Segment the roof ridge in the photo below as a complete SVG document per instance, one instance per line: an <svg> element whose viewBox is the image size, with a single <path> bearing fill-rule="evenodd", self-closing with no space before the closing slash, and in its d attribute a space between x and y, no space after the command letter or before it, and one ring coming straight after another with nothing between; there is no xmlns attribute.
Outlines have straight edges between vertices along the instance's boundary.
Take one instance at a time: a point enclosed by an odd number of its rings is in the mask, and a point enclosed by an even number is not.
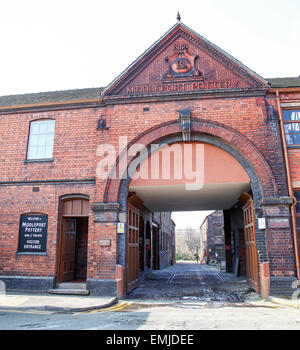
<svg viewBox="0 0 300 350"><path fill-rule="evenodd" d="M284 77L278 78L268 78L267 81L268 81L271 88L285 88L300 87L300 77Z"/></svg>
<svg viewBox="0 0 300 350"><path fill-rule="evenodd" d="M94 87L90 88L80 88L61 90L53 90L34 92L23 93L17 94L2 95L1 94L0 99L2 98L14 96L19 96L32 95L36 95L60 93L66 92L77 91L91 90L100 89L104 90L104 87Z"/></svg>
<svg viewBox="0 0 300 350"><path fill-rule="evenodd" d="M102 87L98 87L94 88L84 88L64 90L57 90L42 92L32 93L18 94L12 95L0 96L0 107L8 107L22 105L26 105L42 103L53 102L74 101L78 100L95 99L101 97L101 93L104 88Z"/></svg>

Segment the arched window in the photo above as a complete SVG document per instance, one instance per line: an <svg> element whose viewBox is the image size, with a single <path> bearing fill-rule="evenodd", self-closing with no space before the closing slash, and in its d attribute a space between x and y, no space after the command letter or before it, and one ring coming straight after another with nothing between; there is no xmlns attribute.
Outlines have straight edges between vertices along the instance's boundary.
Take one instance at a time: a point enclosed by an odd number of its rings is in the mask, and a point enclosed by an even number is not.
<svg viewBox="0 0 300 350"><path fill-rule="evenodd" d="M36 160L47 159L52 159L53 151L54 134L55 124L55 120L38 120L36 121L32 121L30 124L29 140L28 144L27 159L31 160L38 159Z"/></svg>

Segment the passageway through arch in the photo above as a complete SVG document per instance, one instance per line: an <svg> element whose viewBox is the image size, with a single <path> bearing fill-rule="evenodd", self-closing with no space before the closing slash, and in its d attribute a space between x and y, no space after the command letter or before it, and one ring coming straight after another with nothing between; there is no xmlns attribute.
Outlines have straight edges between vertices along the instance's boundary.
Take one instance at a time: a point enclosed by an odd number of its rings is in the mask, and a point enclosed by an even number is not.
<svg viewBox="0 0 300 350"><path fill-rule="evenodd" d="M166 235L162 221L158 224L155 219L155 213L166 213L180 211L210 210L215 211L221 218L223 241L223 250L216 262L220 268L229 273L246 276L251 287L257 291L259 290L257 254L255 234L255 221L251 181L249 176L241 164L230 154L223 149L212 144L202 142L193 141L189 142L176 142L161 145L140 162L136 162L128 184L127 207L126 264L126 290L128 294L139 285L139 280L148 277L149 273L166 266L166 260L172 264L176 263L170 235ZM207 247L203 247L204 238L200 236L202 243L199 259L204 265L213 259ZM206 243L214 234L209 228L205 234L199 217L199 229L202 235L206 235ZM154 213L150 219L148 213Z"/></svg>

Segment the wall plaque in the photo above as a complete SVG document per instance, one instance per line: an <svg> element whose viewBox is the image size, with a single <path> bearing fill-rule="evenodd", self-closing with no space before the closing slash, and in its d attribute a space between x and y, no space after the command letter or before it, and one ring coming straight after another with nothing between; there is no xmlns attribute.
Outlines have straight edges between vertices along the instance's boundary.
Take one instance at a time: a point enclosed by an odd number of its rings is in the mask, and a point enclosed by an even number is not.
<svg viewBox="0 0 300 350"><path fill-rule="evenodd" d="M125 224L120 222L119 222L117 226L117 233L124 233L125 231Z"/></svg>
<svg viewBox="0 0 300 350"><path fill-rule="evenodd" d="M168 72L164 75L163 79L166 80L174 78L184 78L188 77L199 78L203 79L202 74L195 66L195 62L199 55L189 53L189 45L182 43L178 43L174 45L172 56L165 57L165 61L169 63Z"/></svg>
<svg viewBox="0 0 300 350"><path fill-rule="evenodd" d="M47 234L48 224L48 215L42 214L22 214L20 220L18 252L19 253L46 253Z"/></svg>
<svg viewBox="0 0 300 350"><path fill-rule="evenodd" d="M258 218L258 228L261 229L266 229L266 222L265 218Z"/></svg>
<svg viewBox="0 0 300 350"><path fill-rule="evenodd" d="M109 239L100 239L99 242L99 246L103 247L106 246L111 246L111 240Z"/></svg>
<svg viewBox="0 0 300 350"><path fill-rule="evenodd" d="M268 227L271 228L278 229L285 228L289 228L289 219L269 219L268 222Z"/></svg>

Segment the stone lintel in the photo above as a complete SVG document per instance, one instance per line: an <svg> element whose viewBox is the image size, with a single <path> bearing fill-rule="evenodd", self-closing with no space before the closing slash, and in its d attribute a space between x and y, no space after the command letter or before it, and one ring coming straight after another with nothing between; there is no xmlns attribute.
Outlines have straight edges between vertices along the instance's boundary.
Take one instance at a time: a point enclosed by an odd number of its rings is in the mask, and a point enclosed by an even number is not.
<svg viewBox="0 0 300 350"><path fill-rule="evenodd" d="M93 210L95 214L95 218L94 222L98 222L102 223L109 222L119 222L119 217L118 219L120 209L120 205L117 201L116 203L94 203L92 206L92 210Z"/></svg>
<svg viewBox="0 0 300 350"><path fill-rule="evenodd" d="M293 198L287 196L285 197L267 197L263 198L261 202L261 206L280 206L284 205L288 206L292 204L293 204Z"/></svg>

